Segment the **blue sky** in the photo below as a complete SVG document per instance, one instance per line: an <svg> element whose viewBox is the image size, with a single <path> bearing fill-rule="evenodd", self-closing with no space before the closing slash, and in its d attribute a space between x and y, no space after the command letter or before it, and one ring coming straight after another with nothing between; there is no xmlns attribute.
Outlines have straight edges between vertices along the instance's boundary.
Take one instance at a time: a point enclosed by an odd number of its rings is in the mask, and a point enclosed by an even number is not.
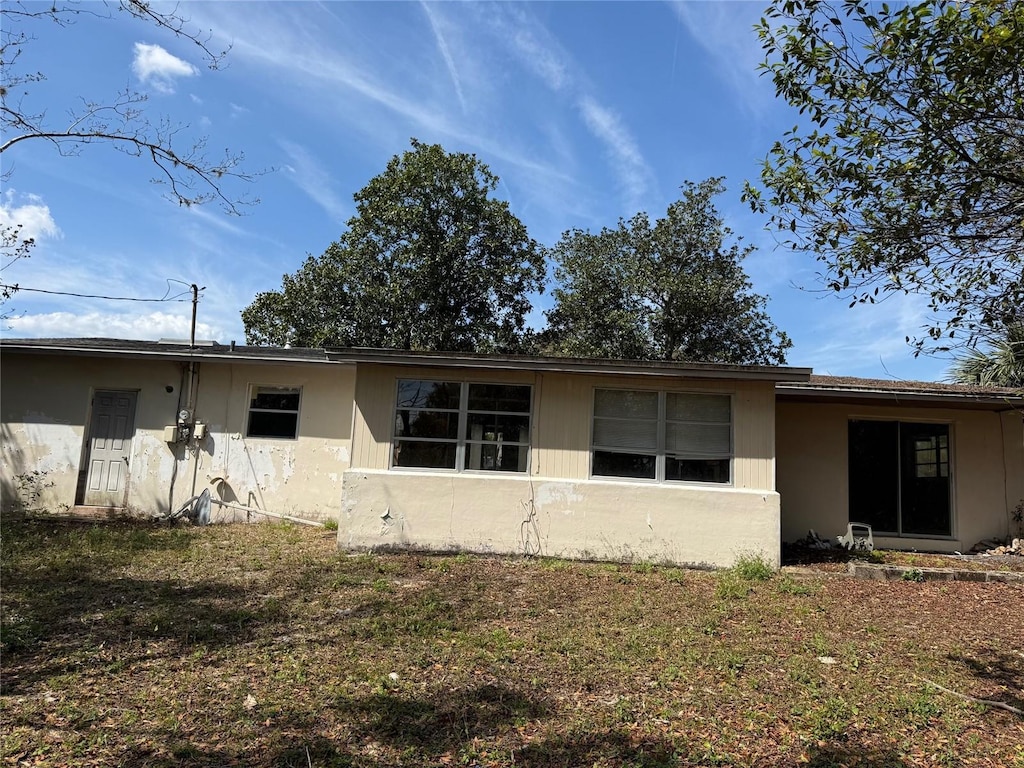
<svg viewBox="0 0 1024 768"><path fill-rule="evenodd" d="M194 27L212 31L214 45L232 45L225 68L210 72L188 42L115 12L110 19L82 15L69 28L37 24L21 64L47 73L48 80L33 87L24 101L56 127L82 98L105 102L127 85L148 95L147 115L185 126L182 136L207 136L211 154L241 150L250 169L270 169L253 183L226 189L261 198L242 218L225 215L215 204L185 210L165 200L148 164L97 144L64 158L42 141L25 141L4 153L0 223L21 222L38 240L33 255L3 271L3 281L56 291L155 298L185 290L178 281L206 286L199 307L198 337L243 341L240 312L259 291L280 288L281 277L337 239L354 210L352 196L413 138L478 155L503 181L498 191L539 242L551 245L569 228L596 229L643 210L658 217L678 195L681 182L724 175L728 191L717 203L732 229L759 250L744 263L757 291L770 297L769 313L795 341L788 361L820 373L924 380L941 378L949 361L913 356L903 337L916 334L926 317L923 300L895 297L877 306L848 309L845 301L816 292L814 259L778 248L764 221L739 200L744 180L754 179L770 146L799 119L756 71L762 54L753 27L765 4L740 2L624 3L187 2L179 5ZM187 337L191 310L188 302L128 303L19 292L5 336ZM551 298L538 298L532 322L538 326Z"/></svg>

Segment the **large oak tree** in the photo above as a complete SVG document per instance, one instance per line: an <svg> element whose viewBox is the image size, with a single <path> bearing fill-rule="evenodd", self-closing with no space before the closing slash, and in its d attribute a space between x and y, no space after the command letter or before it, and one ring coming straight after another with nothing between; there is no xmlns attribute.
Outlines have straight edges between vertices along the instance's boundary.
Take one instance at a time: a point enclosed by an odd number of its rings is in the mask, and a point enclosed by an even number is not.
<svg viewBox="0 0 1024 768"><path fill-rule="evenodd" d="M570 356L760 364L783 364L792 341L776 328L765 311L766 298L755 293L741 263L754 247L741 245L716 210L712 199L725 190L720 178L684 184L682 198L669 206L665 215L652 224L646 212L597 233L578 230L567 231L553 250L559 287L554 290L555 305L547 314L549 326L539 337L541 352Z"/></svg>
<svg viewBox="0 0 1024 768"><path fill-rule="evenodd" d="M446 152L441 146L412 141L412 149L392 158L385 170L354 195L357 212L341 237L320 256L310 257L294 275L285 275L281 290L262 293L242 313L248 342L258 344L295 344L305 346L362 346L416 350L473 351L518 351L524 331L524 320L531 307L528 294L542 289L545 270L543 252L505 202L491 197L500 180L472 154Z"/></svg>

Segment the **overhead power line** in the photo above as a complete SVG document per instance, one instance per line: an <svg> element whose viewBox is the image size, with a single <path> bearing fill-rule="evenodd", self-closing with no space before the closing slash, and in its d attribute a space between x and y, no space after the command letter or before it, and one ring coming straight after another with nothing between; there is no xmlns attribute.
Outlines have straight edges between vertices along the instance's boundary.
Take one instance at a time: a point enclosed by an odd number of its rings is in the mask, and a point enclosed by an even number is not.
<svg viewBox="0 0 1024 768"><path fill-rule="evenodd" d="M187 302L193 299L179 297L188 295L192 291L186 291L170 297L156 298L123 297L48 290L0 283L0 288L19 292L23 291L54 295L117 301L146 302L156 303L165 302Z"/></svg>

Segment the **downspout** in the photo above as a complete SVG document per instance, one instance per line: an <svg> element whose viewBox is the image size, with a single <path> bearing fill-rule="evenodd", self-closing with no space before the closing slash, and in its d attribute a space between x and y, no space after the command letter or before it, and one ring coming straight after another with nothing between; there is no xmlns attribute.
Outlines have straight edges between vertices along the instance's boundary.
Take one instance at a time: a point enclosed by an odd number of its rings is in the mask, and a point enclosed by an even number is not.
<svg viewBox="0 0 1024 768"><path fill-rule="evenodd" d="M199 458L199 447L194 437L194 432L196 420L196 408L199 379L199 364L194 360L198 297L200 289L194 282L191 286L192 296L192 313L191 317L188 372L189 372L189 387L186 407L189 414L188 435L185 442L186 454L190 451L194 451L193 460L193 469L190 495L195 495Z"/></svg>

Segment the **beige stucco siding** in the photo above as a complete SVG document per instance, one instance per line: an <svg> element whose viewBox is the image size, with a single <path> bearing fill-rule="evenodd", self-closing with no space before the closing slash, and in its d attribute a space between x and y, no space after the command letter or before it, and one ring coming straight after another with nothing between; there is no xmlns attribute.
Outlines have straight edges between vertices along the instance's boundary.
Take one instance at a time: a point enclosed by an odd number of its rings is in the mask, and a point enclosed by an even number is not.
<svg viewBox="0 0 1024 768"><path fill-rule="evenodd" d="M1017 410L1007 410L1000 414L1003 443L1008 507L1011 511L1019 504L1024 505L1024 413ZM1024 527L1010 530L1010 534L1017 536L1024 534Z"/></svg>
<svg viewBox="0 0 1024 768"><path fill-rule="evenodd" d="M339 542L342 547L356 549L417 548L607 560L657 562L723 567L731 566L741 553L758 553L775 566L779 560L779 498L777 493L605 481L568 481L543 478L441 474L426 472L364 471L347 471Z"/></svg>
<svg viewBox="0 0 1024 768"><path fill-rule="evenodd" d="M777 563L779 548L779 497L774 491L774 388L772 382L623 376L600 376L548 372L433 369L361 364L357 373L352 468L345 476L345 495L339 541L343 547L368 548L399 546L513 553L536 552L554 556L608 559L638 559L723 566L731 564L740 552L757 551ZM734 458L732 485L634 482L589 478L594 390L598 388L685 391L725 393L732 397ZM397 381L401 378L531 384L534 390L529 472L522 475L389 468Z"/></svg>
<svg viewBox="0 0 1024 768"><path fill-rule="evenodd" d="M1024 455L1019 418L991 411L978 410L780 401L777 406L778 489L782 500L782 537L785 542L800 539L812 528L825 538L844 533L849 518L848 427L849 419L880 419L908 422L936 422L950 424L951 449L953 537L949 538L876 537L876 546L927 549L942 551L966 551L982 538L1007 535L1008 509L1014 505L1024 470Z"/></svg>
<svg viewBox="0 0 1024 768"><path fill-rule="evenodd" d="M174 424L185 382L182 363L171 361L5 353L0 368L0 406L4 444L0 453L0 485L5 509L24 501L17 489L19 478L37 469L43 476L38 506L50 509L74 506L93 393L99 389L137 391L135 426L129 455L127 505L133 513L148 514L176 509L184 500L208 487L225 500L314 519L336 516L340 502L342 475L349 465L354 366L317 366L259 365L200 362L195 416L208 427L207 438L189 445L165 443L162 429ZM297 440L245 438L249 384L302 387Z"/></svg>
<svg viewBox="0 0 1024 768"><path fill-rule="evenodd" d="M356 403L353 430L353 467L381 470L389 468L397 379L415 379L498 382L533 385L534 413L531 426L531 475L583 481L589 477L593 393L596 388L665 390L726 393L733 397L734 487L761 490L774 490L774 385L770 382L753 382L617 376L613 377L519 371L492 371L408 368L382 365L359 365L356 387Z"/></svg>

